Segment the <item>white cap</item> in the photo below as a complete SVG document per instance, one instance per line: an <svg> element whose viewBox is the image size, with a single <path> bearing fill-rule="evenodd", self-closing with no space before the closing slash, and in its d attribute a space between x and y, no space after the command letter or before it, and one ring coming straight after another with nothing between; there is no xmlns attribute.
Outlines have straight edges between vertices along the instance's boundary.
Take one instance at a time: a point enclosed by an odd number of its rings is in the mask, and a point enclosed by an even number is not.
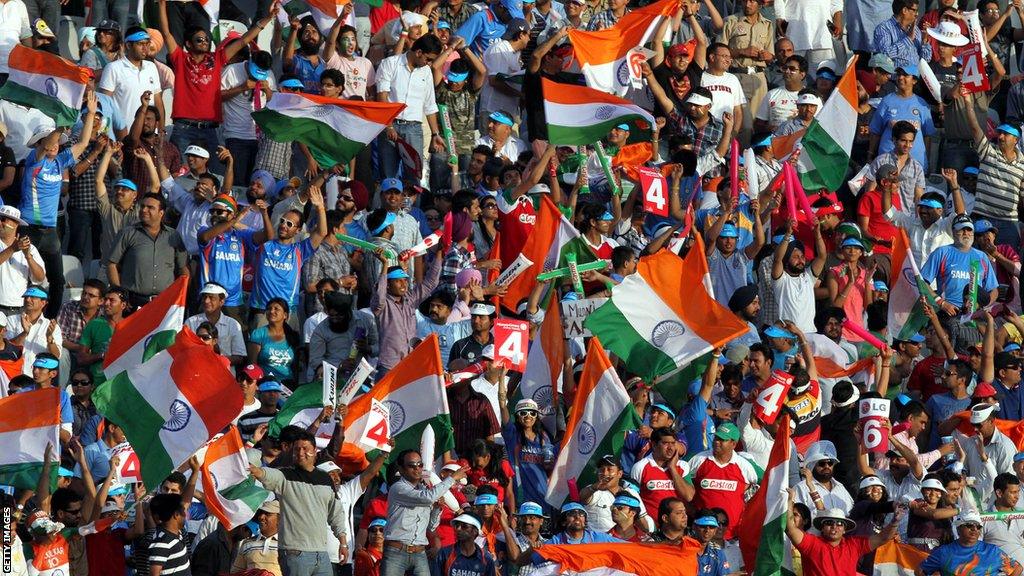
<svg viewBox="0 0 1024 576"><path fill-rule="evenodd" d="M810 105L821 106L822 104L821 99L817 95L804 93L798 96L797 105Z"/></svg>
<svg viewBox="0 0 1024 576"><path fill-rule="evenodd" d="M21 214L20 210L10 205L4 205L0 207L0 217L12 219L17 221L20 225L24 225L27 223L21 218Z"/></svg>
<svg viewBox="0 0 1024 576"><path fill-rule="evenodd" d="M708 105L712 104L712 100L700 94L695 93L691 93L687 99L686 103L702 106L703 105Z"/></svg>
<svg viewBox="0 0 1024 576"><path fill-rule="evenodd" d="M973 424L979 424L989 419L989 418L993 412L998 410L998 404L993 404L981 403L973 406L971 410L970 423Z"/></svg>
<svg viewBox="0 0 1024 576"><path fill-rule="evenodd" d="M533 186L528 190L527 194L543 194L541 193L550 194L551 191L550 188L547 184L542 183L538 183Z"/></svg>
<svg viewBox="0 0 1024 576"><path fill-rule="evenodd" d="M442 467L440 471L449 471L456 472L461 470L462 466L457 462L449 462Z"/></svg>
<svg viewBox="0 0 1024 576"><path fill-rule="evenodd" d="M481 357L493 360L495 359L494 347L492 343L483 348L481 355Z"/></svg>
<svg viewBox="0 0 1024 576"><path fill-rule="evenodd" d="M820 460L833 460L838 461L836 449L833 443L827 440L821 440L811 444L806 453L804 460L805 466L812 467L814 463Z"/></svg>
<svg viewBox="0 0 1024 576"><path fill-rule="evenodd" d="M837 63L834 59L828 59L819 63L816 68L816 72L826 68L831 70L837 73L841 71Z"/></svg>
<svg viewBox="0 0 1024 576"><path fill-rule="evenodd" d="M221 285L217 283L213 282L209 282L205 284L199 294L208 294L221 295L227 297L228 294L225 288Z"/></svg>
<svg viewBox="0 0 1024 576"><path fill-rule="evenodd" d="M205 149L197 145L190 145L184 150L183 155L192 155L206 159L210 159L210 153Z"/></svg>
<svg viewBox="0 0 1024 576"><path fill-rule="evenodd" d="M884 487L884 483L875 475L870 475L865 477L861 480L859 485L859 489L864 489L873 486L880 486Z"/></svg>
<svg viewBox="0 0 1024 576"><path fill-rule="evenodd" d="M336 464L332 461L326 461L316 466L317 469L328 473L336 471L337 472L341 472L341 468Z"/></svg>
<svg viewBox="0 0 1024 576"><path fill-rule="evenodd" d="M114 501L108 501L102 506L101 510L101 514L105 514L109 512L119 512L123 509Z"/></svg>
<svg viewBox="0 0 1024 576"><path fill-rule="evenodd" d="M927 29L927 34L941 43L957 47L963 46L969 43L969 39L961 33L960 26L956 23L948 21L940 21L938 25Z"/></svg>
<svg viewBox="0 0 1024 576"><path fill-rule="evenodd" d="M55 129L45 126L38 128L27 141L26 146L30 148L36 145L43 139L49 136Z"/></svg>
<svg viewBox="0 0 1024 576"><path fill-rule="evenodd" d="M539 411L539 406L537 402L530 398L526 398L520 400L516 403L514 412L518 412L524 410L528 410Z"/></svg>
<svg viewBox="0 0 1024 576"><path fill-rule="evenodd" d="M980 514L975 510L967 510L956 516L953 520L954 527L958 527L967 523L975 523L983 526L983 521Z"/></svg>
<svg viewBox="0 0 1024 576"><path fill-rule="evenodd" d="M452 523L456 522L469 525L476 527L478 531L482 530L481 524L477 518L469 514L462 514L452 519Z"/></svg>
<svg viewBox="0 0 1024 576"><path fill-rule="evenodd" d="M477 303L470 306L470 311L471 315L482 315L489 316L495 314L496 310L494 306L489 304L481 303Z"/></svg>
<svg viewBox="0 0 1024 576"><path fill-rule="evenodd" d="M920 489L933 489L941 491L943 493L947 492L942 483L938 479L934 478L930 478L923 481L920 486Z"/></svg>

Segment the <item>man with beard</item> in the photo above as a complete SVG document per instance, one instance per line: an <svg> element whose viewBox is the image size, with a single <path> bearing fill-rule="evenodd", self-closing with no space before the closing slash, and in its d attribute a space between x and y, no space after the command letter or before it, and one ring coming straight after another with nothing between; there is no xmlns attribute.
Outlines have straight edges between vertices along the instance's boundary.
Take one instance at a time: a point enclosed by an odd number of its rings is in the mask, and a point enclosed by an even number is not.
<svg viewBox="0 0 1024 576"><path fill-rule="evenodd" d="M442 288L432 293L429 297L420 304L417 319L416 337L422 339L432 333L437 334L439 342L442 362L447 365L449 361L449 355L452 345L457 341L469 336L472 332L471 320L467 319L449 323L449 317L455 302L455 297L449 290Z"/></svg>
<svg viewBox="0 0 1024 576"><path fill-rule="evenodd" d="M495 306L479 301L471 304L469 310L471 315L470 322L472 333L465 337L454 342L449 353L449 367L456 359L462 359L472 364L481 361L484 349L488 346L493 344L493 336L491 330L496 314Z"/></svg>
<svg viewBox="0 0 1024 576"><path fill-rule="evenodd" d="M150 190L151 179L147 164L139 150L145 151L152 158L159 156L172 174L178 174L182 167L182 152L173 144L160 137L158 132L163 123L163 117L159 108L151 104L153 92L145 91L140 98L141 105L137 109L128 135L124 142L123 149L130 151L125 157L123 168L125 178L132 180L141 190Z"/></svg>
<svg viewBox="0 0 1024 576"><path fill-rule="evenodd" d="M525 576L532 574L534 569L526 568L530 561L531 554L523 554L522 551L542 546L548 541L541 535L540 531L545 519L547 518L541 505L533 502L525 502L520 505L517 516L517 529L514 534L516 546L510 546L504 544L506 560L504 574L516 573L511 571L513 566L518 566L518 575Z"/></svg>
<svg viewBox="0 0 1024 576"><path fill-rule="evenodd" d="M677 124L677 134L685 139L689 148L697 157L697 173L701 176L710 173L715 174L719 165L724 164L724 156L728 149L730 139L725 136L733 133L733 115L726 111L720 120L710 113L713 102L711 92L706 88L698 86L693 88L687 98L683 108L675 107L657 82L653 81L650 67L645 62L642 66L643 73L656 100L662 108L672 110L668 124Z"/></svg>
<svg viewBox="0 0 1024 576"><path fill-rule="evenodd" d="M853 500L846 488L833 474L838 463L836 448L832 441L822 440L812 444L807 450L804 460L804 482L799 483L795 488L796 492L796 500L804 504L813 511L821 511L833 509L837 509L847 515L853 506Z"/></svg>
<svg viewBox="0 0 1024 576"><path fill-rule="evenodd" d="M209 209L210 226L200 230L198 237L200 247L199 256L199 284L205 286L212 282L220 286L225 292L226 299L223 304L226 314L241 323L245 321L245 304L242 298L242 281L247 247L260 245L274 237L275 231L269 219L267 204L259 199L254 205L264 221L264 229L258 230L237 228L238 223L249 210L251 206L244 206L239 210L234 199L225 193L215 198ZM225 332L218 326L222 339Z"/></svg>
<svg viewBox="0 0 1024 576"><path fill-rule="evenodd" d="M959 214L953 220L952 224L954 240L953 244L939 247L929 255L921 270L922 279L927 283L937 282L940 308L940 317L947 321L974 303L968 301L972 280L977 282L977 305L982 306L995 301L998 295L996 274L990 259L985 253L973 247L974 235L974 224L966 214ZM971 334L964 334L958 330L950 330L956 341L959 335L969 339L968 343L976 342L978 338L970 339ZM959 344L954 340L954 348Z"/></svg>
<svg viewBox="0 0 1024 576"><path fill-rule="evenodd" d="M225 305L230 295L223 285L215 281L207 281L199 293L201 312L188 318L184 323L195 332L203 322L208 322L216 327L221 354L229 358L232 365L239 366L246 357L246 349L242 334L240 321L245 317L243 307L240 305L229 308ZM223 246L220 251L216 251L216 255L223 254ZM208 269L212 267L207 265L202 268ZM214 239L211 244L218 241Z"/></svg>
<svg viewBox="0 0 1024 576"><path fill-rule="evenodd" d="M815 307L814 288L824 268L827 252L819 223L814 226L815 252L815 259L808 266L802 244L798 241L792 241L794 221L788 220L786 226L785 234L776 248L773 256L772 273L774 295L779 307L779 318L791 321L803 332L814 332L813 320Z"/></svg>
<svg viewBox="0 0 1024 576"><path fill-rule="evenodd" d="M379 343L376 323L362 314L354 314L354 296L337 292L329 292L324 297L324 306L327 318L314 329L310 338L309 349L308 377L311 381L324 361L339 368L343 373L349 373L354 369L359 357L375 358L379 353ZM358 355L352 355L355 349Z"/></svg>
<svg viewBox="0 0 1024 576"><path fill-rule="evenodd" d="M323 278L330 278L339 282L341 286L347 290L355 287L358 279L351 274L348 251L336 235L346 231L343 223L344 214L338 210L328 210L326 214L328 230L320 247L309 261L305 262L302 267L301 278L304 289L305 297L304 303L307 317L320 311L320 306L317 300L317 285Z"/></svg>
<svg viewBox="0 0 1024 576"><path fill-rule="evenodd" d="M661 43L656 43L653 61L658 64L651 66L654 77L672 103L673 108L659 107L658 115L669 117L673 110L682 110L692 88L699 87L704 69L707 65L706 54L707 40L699 25L693 25L696 20L696 14L691 14L690 19L694 30L698 32L693 42L674 44L666 50ZM666 140L669 134L663 134Z"/></svg>
<svg viewBox="0 0 1024 576"><path fill-rule="evenodd" d="M323 37L314 19L310 14L300 20L296 17L290 18L290 30L283 56L283 72L290 74L294 74L303 85L303 92L313 94L321 94L320 77L325 68L325 62L320 56L320 46L323 41ZM298 53L295 52L298 45Z"/></svg>
<svg viewBox="0 0 1024 576"><path fill-rule="evenodd" d="M563 505L560 510L561 526L562 530L554 535L548 542L552 544L582 544L623 542L607 533L599 533L588 526L588 520L586 511L583 506L575 502L570 502Z"/></svg>

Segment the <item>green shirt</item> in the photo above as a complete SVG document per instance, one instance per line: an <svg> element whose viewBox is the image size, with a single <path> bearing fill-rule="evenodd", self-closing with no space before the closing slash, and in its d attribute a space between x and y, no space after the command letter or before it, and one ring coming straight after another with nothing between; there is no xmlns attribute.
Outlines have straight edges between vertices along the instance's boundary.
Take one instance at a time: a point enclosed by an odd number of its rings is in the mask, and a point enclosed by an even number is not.
<svg viewBox="0 0 1024 576"><path fill-rule="evenodd" d="M107 350L114 331L113 327L109 323L105 318L95 318L88 323L83 330L80 340L80 344L89 349L92 354L105 354ZM94 386L106 381L102 368L102 361L97 361L89 366L93 376Z"/></svg>

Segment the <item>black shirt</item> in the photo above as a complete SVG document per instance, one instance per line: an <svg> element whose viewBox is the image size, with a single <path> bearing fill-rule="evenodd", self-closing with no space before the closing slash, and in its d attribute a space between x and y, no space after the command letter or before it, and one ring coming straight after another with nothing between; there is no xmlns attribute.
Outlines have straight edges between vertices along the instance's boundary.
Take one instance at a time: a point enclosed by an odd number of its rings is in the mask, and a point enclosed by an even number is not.
<svg viewBox="0 0 1024 576"><path fill-rule="evenodd" d="M0 190L0 197L6 205L18 206L20 202L20 190L17 177L11 185L4 189ZM16 168L17 164L13 150L8 146L4 145L0 145L0 177L2 177L4 170L8 167Z"/></svg>
<svg viewBox="0 0 1024 576"><path fill-rule="evenodd" d="M484 347L488 344L493 344L493 336L488 334L487 344L480 344L473 335L468 336L455 342L450 349L449 358L449 367L454 360L459 359L463 359L473 363L480 361Z"/></svg>

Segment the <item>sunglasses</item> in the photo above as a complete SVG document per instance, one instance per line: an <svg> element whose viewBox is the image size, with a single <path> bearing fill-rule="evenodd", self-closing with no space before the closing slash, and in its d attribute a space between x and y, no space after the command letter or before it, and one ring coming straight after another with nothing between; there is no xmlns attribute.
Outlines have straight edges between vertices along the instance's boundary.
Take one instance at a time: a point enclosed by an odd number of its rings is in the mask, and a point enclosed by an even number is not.
<svg viewBox="0 0 1024 576"><path fill-rule="evenodd" d="M210 42L210 38L206 36L197 36L192 38L192 42L196 44L203 43L208 43Z"/></svg>
<svg viewBox="0 0 1024 576"><path fill-rule="evenodd" d="M835 461L827 460L821 460L816 463L815 466L822 467L834 467L835 463Z"/></svg>
<svg viewBox="0 0 1024 576"><path fill-rule="evenodd" d="M404 467L413 468L422 468L423 466L423 462L421 461L418 461L414 462L407 462Z"/></svg>
<svg viewBox="0 0 1024 576"><path fill-rule="evenodd" d="M372 534L379 533L383 533L384 529L380 527L376 527L368 529L368 533Z"/></svg>
<svg viewBox="0 0 1024 576"><path fill-rule="evenodd" d="M983 527L979 524L973 523L965 523L967 524L962 524L961 523L960 528L965 529L977 530L981 530L982 528Z"/></svg>
<svg viewBox="0 0 1024 576"><path fill-rule="evenodd" d="M538 413L537 411L533 410L521 410L517 412L517 415L526 416L531 416L536 417Z"/></svg>
<svg viewBox="0 0 1024 576"><path fill-rule="evenodd" d="M225 210L221 209L211 209L209 212L210 214L215 216L229 214L229 212Z"/></svg>
<svg viewBox="0 0 1024 576"><path fill-rule="evenodd" d="M92 384L89 380L85 380L73 379L71 382L72 386L88 386Z"/></svg>
<svg viewBox="0 0 1024 576"><path fill-rule="evenodd" d="M480 208L485 209L496 209L497 205L494 203L489 203L484 205Z"/></svg>
<svg viewBox="0 0 1024 576"><path fill-rule="evenodd" d="M339 196L339 200L341 200L347 202L354 202L354 197L352 196Z"/></svg>
<svg viewBox="0 0 1024 576"><path fill-rule="evenodd" d="M280 220L280 225L283 225L288 228L295 228L299 225L290 220L284 219Z"/></svg>
<svg viewBox="0 0 1024 576"><path fill-rule="evenodd" d="M845 527L845 523L841 521L837 520L823 520L821 523L822 527Z"/></svg>

